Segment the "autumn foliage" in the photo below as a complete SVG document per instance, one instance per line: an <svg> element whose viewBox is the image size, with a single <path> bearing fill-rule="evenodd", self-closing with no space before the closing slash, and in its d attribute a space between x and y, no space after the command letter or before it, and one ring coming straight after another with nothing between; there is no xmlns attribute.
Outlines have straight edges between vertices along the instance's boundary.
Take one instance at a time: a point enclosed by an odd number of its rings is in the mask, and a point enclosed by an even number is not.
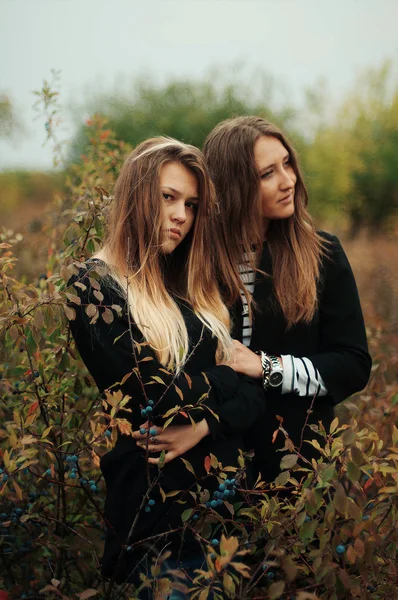
<svg viewBox="0 0 398 600"><path fill-rule="evenodd" d="M104 599L137 598L139 592L130 585L119 586L101 577L99 567L105 529L103 510L105 491L99 468L99 457L113 446L120 431L129 432L129 424L117 415L127 400L111 391L102 399L77 354L69 330L68 319L74 319L71 305L79 299L67 282L78 267L96 249L104 233L104 222L114 179L129 147L115 139L103 120L94 116L89 124L91 143L80 165L68 172L65 197L45 215L40 243L46 254L45 272L26 275L17 272L18 257L24 243L20 235L5 231L0 235L0 353L1 359L0 404L0 586L12 598L42 597L85 600L91 596ZM254 490L242 490L246 502L227 501L230 517L227 522L209 505L209 491L201 489L195 510L183 511L181 526L193 529L201 540L206 562L204 570L198 570L190 598L253 598L337 599L354 598L391 599L396 597L398 532L397 525L398 495L398 386L394 376L398 361L396 324L372 306L365 309L374 368L371 381L364 393L346 402L328 433L320 423L303 431L304 440L318 450L319 459L309 464L292 444L281 420L277 435L286 437L285 451L281 455L281 473L274 482L257 481ZM141 588L152 587L155 598L167 598L171 580L159 573L168 553L164 553L141 580ZM215 473L221 484L234 475L234 468L220 464L215 456L206 457L206 470ZM371 284L373 274L365 274L364 285ZM183 589L186 581L182 575L177 586Z"/></svg>

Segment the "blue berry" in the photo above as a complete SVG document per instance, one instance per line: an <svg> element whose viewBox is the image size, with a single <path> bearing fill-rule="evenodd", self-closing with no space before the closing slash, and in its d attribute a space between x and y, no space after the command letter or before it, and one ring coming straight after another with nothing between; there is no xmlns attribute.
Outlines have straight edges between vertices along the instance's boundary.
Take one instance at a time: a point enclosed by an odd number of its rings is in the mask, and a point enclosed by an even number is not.
<svg viewBox="0 0 398 600"><path fill-rule="evenodd" d="M215 491L213 495L214 497L214 498L218 499L218 498L222 497L222 493L221 495L218 491Z"/></svg>
<svg viewBox="0 0 398 600"><path fill-rule="evenodd" d="M213 508L216 508L217 506L217 500L213 500L210 502L210 506Z"/></svg>
<svg viewBox="0 0 398 600"><path fill-rule="evenodd" d="M76 478L76 473L75 471L71 471L70 475L69 473L69 478L74 479Z"/></svg>
<svg viewBox="0 0 398 600"><path fill-rule="evenodd" d="M131 552L132 548L131 546L128 546L126 550L128 551L126 552Z"/></svg>
<svg viewBox="0 0 398 600"><path fill-rule="evenodd" d="M3 469L0 468L0 475L3 474Z"/></svg>
<svg viewBox="0 0 398 600"><path fill-rule="evenodd" d="M226 486L227 485L231 484L231 480L227 479L225 481Z"/></svg>
<svg viewBox="0 0 398 600"><path fill-rule="evenodd" d="M96 485L91 485L90 488L91 491L95 493L96 491L97 493L98 489Z"/></svg>
<svg viewBox="0 0 398 600"><path fill-rule="evenodd" d="M311 521L311 518L307 515L306 514L304 521L306 523Z"/></svg>
<svg viewBox="0 0 398 600"><path fill-rule="evenodd" d="M9 477L7 474L3 474L2 480L5 482L6 481L10 478Z"/></svg>
<svg viewBox="0 0 398 600"><path fill-rule="evenodd" d="M267 574L267 576L269 580L273 580L275 577L275 573L273 571L269 571Z"/></svg>
<svg viewBox="0 0 398 600"><path fill-rule="evenodd" d="M147 411L148 410L145 409L141 410L141 415L142 417L146 417L147 415Z"/></svg>
<svg viewBox="0 0 398 600"><path fill-rule="evenodd" d="M68 463L72 462L71 457L72 456L68 455L66 457L66 462Z"/></svg>
<svg viewBox="0 0 398 600"><path fill-rule="evenodd" d="M372 502L368 504L368 509L373 509L375 505L374 504L373 502Z"/></svg>
<svg viewBox="0 0 398 600"><path fill-rule="evenodd" d="M76 455L72 455L70 458L70 462L75 463L79 462L78 461L78 457Z"/></svg>
<svg viewBox="0 0 398 600"><path fill-rule="evenodd" d="M341 544L337 546L336 549L337 554L341 555L345 553L345 545Z"/></svg>
<svg viewBox="0 0 398 600"><path fill-rule="evenodd" d="M85 485L87 485L88 481L86 479L82 478L81 478L79 482L80 482L80 484L84 486Z"/></svg>
<svg viewBox="0 0 398 600"><path fill-rule="evenodd" d="M212 554L211 552L210 557L213 561L216 557L217 556L213 553Z"/></svg>
<svg viewBox="0 0 398 600"><path fill-rule="evenodd" d="M147 405L152 406L154 405L154 401L150 399L150 400L147 401Z"/></svg>
<svg viewBox="0 0 398 600"><path fill-rule="evenodd" d="M7 513L1 513L0 515L0 519L4 520L7 519Z"/></svg>
<svg viewBox="0 0 398 600"><path fill-rule="evenodd" d="M145 507L145 512L149 513L150 511L151 513L151 507L147 505Z"/></svg>
<svg viewBox="0 0 398 600"><path fill-rule="evenodd" d="M266 563L262 565L262 570L265 571L268 567L268 566Z"/></svg>
<svg viewBox="0 0 398 600"><path fill-rule="evenodd" d="M234 478L230 480L230 482L233 486L236 482L236 479Z"/></svg>
<svg viewBox="0 0 398 600"><path fill-rule="evenodd" d="M52 474L51 469L47 469L44 474L46 476L51 476Z"/></svg>
<svg viewBox="0 0 398 600"><path fill-rule="evenodd" d="M206 507L209 508L210 508L210 503L208 500L205 504Z"/></svg>
<svg viewBox="0 0 398 600"><path fill-rule="evenodd" d="M21 508L17 508L16 511L15 511L18 516L22 515L23 514L23 510Z"/></svg>
<svg viewBox="0 0 398 600"><path fill-rule="evenodd" d="M139 431L141 435L145 435L147 431L145 428L141 428Z"/></svg>
<svg viewBox="0 0 398 600"><path fill-rule="evenodd" d="M226 489L224 492L224 496L226 497L230 495L231 491L230 493L230 490Z"/></svg>
<svg viewBox="0 0 398 600"><path fill-rule="evenodd" d="M89 480L89 482L88 482L90 486L95 485L96 485L96 482L93 480Z"/></svg>
<svg viewBox="0 0 398 600"><path fill-rule="evenodd" d="M211 542L212 545L214 546L218 546L219 544L219 540L216 538L214 538Z"/></svg>
<svg viewBox="0 0 398 600"><path fill-rule="evenodd" d="M15 381L15 386L17 389L20 385L20 382L18 381L16 383Z"/></svg>
<svg viewBox="0 0 398 600"><path fill-rule="evenodd" d="M230 490L230 494L231 496L235 496L236 492L235 489L231 489L233 490Z"/></svg>
<svg viewBox="0 0 398 600"><path fill-rule="evenodd" d="M217 505L219 505L219 506L223 505L223 501L222 499L218 499L217 501Z"/></svg>
<svg viewBox="0 0 398 600"><path fill-rule="evenodd" d="M196 521L197 520L199 519L199 515L195 514L192 515L192 520Z"/></svg>
<svg viewBox="0 0 398 600"><path fill-rule="evenodd" d="M35 369L33 373L35 378L38 378L39 376L39 372L36 370Z"/></svg>
<svg viewBox="0 0 398 600"><path fill-rule="evenodd" d="M106 430L105 432L105 436L108 438L110 438L112 434L111 430Z"/></svg>
<svg viewBox="0 0 398 600"><path fill-rule="evenodd" d="M152 428L149 431L150 435L152 436L156 436L157 434L157 433L156 429Z"/></svg>
<svg viewBox="0 0 398 600"><path fill-rule="evenodd" d="M219 490L223 492L226 488L225 484L220 484L219 486Z"/></svg>
<svg viewBox="0 0 398 600"><path fill-rule="evenodd" d="M364 515L362 519L364 521L369 520L370 516L369 518L369 515Z"/></svg>
<svg viewBox="0 0 398 600"><path fill-rule="evenodd" d="M152 406L148 405L150 406L147 406L145 410L146 410L147 413L151 413L153 410Z"/></svg>
<svg viewBox="0 0 398 600"><path fill-rule="evenodd" d="M155 504L155 500L151 499L148 501L148 505L150 506L154 506Z"/></svg>

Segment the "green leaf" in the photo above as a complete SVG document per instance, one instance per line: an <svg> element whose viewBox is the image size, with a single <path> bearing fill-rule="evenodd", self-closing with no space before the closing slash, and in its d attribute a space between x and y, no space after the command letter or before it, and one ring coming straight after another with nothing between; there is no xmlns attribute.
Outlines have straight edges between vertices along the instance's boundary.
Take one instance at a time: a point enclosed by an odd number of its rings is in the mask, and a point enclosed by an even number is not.
<svg viewBox="0 0 398 600"><path fill-rule="evenodd" d="M359 467L355 464L352 462L348 462L347 467L347 475L349 479L352 483L354 483L358 482L361 476L361 471Z"/></svg>
<svg viewBox="0 0 398 600"><path fill-rule="evenodd" d="M280 466L282 470L289 469L296 465L298 459L298 455L296 454L286 454L288 455L284 455L281 461Z"/></svg>
<svg viewBox="0 0 398 600"><path fill-rule="evenodd" d="M189 509L184 510L181 516L182 522L184 523L188 521L191 517L195 510L194 508L189 508Z"/></svg>
<svg viewBox="0 0 398 600"><path fill-rule="evenodd" d="M275 600L281 597L285 589L285 582L283 581L278 581L271 584L268 591L268 596L269 600Z"/></svg>
<svg viewBox="0 0 398 600"><path fill-rule="evenodd" d="M180 459L184 464L187 470L190 471L196 478L196 475L192 466L190 462L185 459L184 459L180 457Z"/></svg>

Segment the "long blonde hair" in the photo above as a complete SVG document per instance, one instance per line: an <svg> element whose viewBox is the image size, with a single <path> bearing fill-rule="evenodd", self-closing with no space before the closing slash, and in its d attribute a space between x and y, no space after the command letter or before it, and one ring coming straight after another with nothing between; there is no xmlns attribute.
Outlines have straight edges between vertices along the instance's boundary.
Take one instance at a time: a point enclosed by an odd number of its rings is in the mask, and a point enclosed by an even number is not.
<svg viewBox="0 0 398 600"><path fill-rule="evenodd" d="M188 335L184 319L174 297L179 297L189 303L198 317L217 339L219 352L222 357L229 358L232 341L229 334L229 313L220 296L215 275L215 260L211 252L211 233L207 225L207 216L215 209L216 201L215 191L201 152L197 148L167 137L157 137L142 142L127 158L115 183L114 199L103 249L100 254L108 265L114 278L125 291L132 318L154 350L159 360L167 369L179 371L185 363L189 347ZM187 236L168 258L162 252L162 197L159 181L160 168L169 162L177 162L189 170L197 178L199 193L199 203L193 227Z"/></svg>
<svg viewBox="0 0 398 600"><path fill-rule="evenodd" d="M326 243L316 231L313 221L307 209L308 197L296 154L284 135L276 126L259 117L245 116L223 121L212 130L205 141L204 154L220 201L222 217L216 223L220 244L219 252L228 254L232 265L237 266L249 261L253 269L257 268L263 242L263 220L260 195L260 179L254 158L254 144L262 136L276 137L287 150L297 179L295 186L295 212L290 218L270 220L267 231L267 240L272 258L274 291L289 327L301 321L308 322L313 318L318 303L317 292L321 258L326 251ZM222 281L230 296L234 294L229 280Z"/></svg>

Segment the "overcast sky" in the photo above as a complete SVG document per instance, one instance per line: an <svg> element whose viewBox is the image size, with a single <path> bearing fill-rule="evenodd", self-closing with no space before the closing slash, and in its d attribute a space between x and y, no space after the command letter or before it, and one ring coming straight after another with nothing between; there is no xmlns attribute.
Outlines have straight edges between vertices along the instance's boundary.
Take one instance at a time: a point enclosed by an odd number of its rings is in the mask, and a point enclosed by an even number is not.
<svg viewBox="0 0 398 600"><path fill-rule="evenodd" d="M91 90L112 90L131 81L135 76L146 74L163 81L174 76L200 77L212 66L228 66L242 59L249 67L259 66L273 75L289 90L296 101L306 86L314 85L321 77L327 80L335 98L342 97L360 70L371 66L376 67L389 58L398 63L398 0L28 0L0 0L0 92L9 96L15 105L26 128L26 136L11 143L0 142L0 169L18 167L51 168L51 149L43 146L44 126L42 119L34 121L32 90L40 88L42 80L50 77L51 68L62 70L62 101L67 105L74 101L81 102Z"/></svg>

